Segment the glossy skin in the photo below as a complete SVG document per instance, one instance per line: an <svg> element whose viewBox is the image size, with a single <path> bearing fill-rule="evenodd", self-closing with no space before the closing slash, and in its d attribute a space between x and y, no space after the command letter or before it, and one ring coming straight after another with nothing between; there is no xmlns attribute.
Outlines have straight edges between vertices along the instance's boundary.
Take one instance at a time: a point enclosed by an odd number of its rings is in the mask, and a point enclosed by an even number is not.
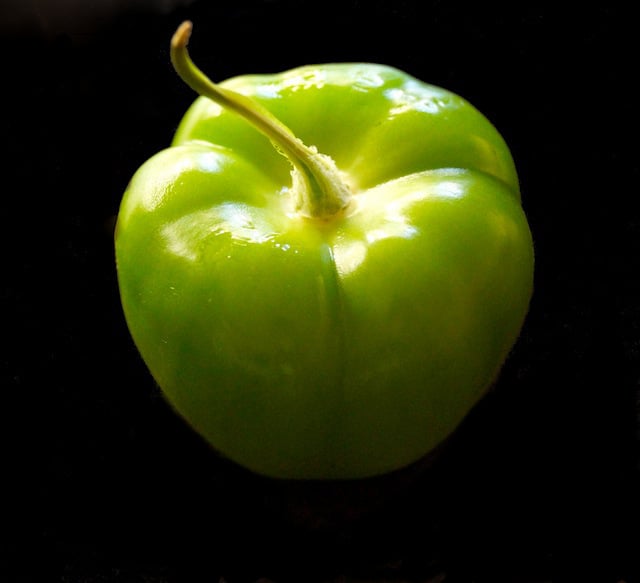
<svg viewBox="0 0 640 583"><path fill-rule="evenodd" d="M453 432L494 381L520 331L532 293L534 255L530 231L520 203L518 180L510 152L495 128L465 100L442 89L427 85L393 68L370 64L336 64L304 67L277 75L238 77L219 84L255 98L307 144L332 157L354 193L348 210L326 221L303 217L291 207L291 163L245 120L200 96L180 123L172 146L148 160L135 175L123 198L116 232L116 256L123 308L136 346L170 403L217 451L253 471L277 478L363 478L402 468L427 454Z"/></svg>

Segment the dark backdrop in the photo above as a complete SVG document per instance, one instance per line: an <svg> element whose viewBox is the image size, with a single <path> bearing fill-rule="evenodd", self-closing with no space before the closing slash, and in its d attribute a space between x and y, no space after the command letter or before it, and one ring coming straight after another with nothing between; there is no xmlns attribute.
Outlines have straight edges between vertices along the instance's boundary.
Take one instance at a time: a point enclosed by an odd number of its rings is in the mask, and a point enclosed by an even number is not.
<svg viewBox="0 0 640 583"><path fill-rule="evenodd" d="M281 0L155 3L96 3L92 11L73 1L43 4L37 15L27 2L3 1L0 11L2 41L1 124L2 349L0 363L2 398L2 481L9 489L2 499L0 580L10 582L254 582L405 581L540 583L552 580L564 581L631 582L638 576L637 502L638 438L637 417L640 341L638 173L634 40L630 17L611 2L573 11L513 3L497 8L478 1L473 8L442 1L356 1L306 3ZM393 496L363 518L321 527L295 513L296 494L221 461L168 410L131 343L119 305L111 233L122 193L135 168L169 142L179 119L194 97L170 69L167 42L185 17L195 21L191 50L197 63L216 80L249 72L276 72L302 64L333 61L371 61L389 64L465 96L490 118L510 144L521 176L523 200L536 244L536 289L527 323L494 392L468 420L441 465L400 496Z"/></svg>

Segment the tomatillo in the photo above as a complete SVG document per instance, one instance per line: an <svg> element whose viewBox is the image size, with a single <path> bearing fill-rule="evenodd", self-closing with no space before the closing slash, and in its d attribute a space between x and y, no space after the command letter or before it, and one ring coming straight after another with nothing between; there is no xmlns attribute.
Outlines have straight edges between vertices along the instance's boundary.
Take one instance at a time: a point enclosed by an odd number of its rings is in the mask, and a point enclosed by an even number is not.
<svg viewBox="0 0 640 583"><path fill-rule="evenodd" d="M172 407L222 455L259 474L277 478L352 479L384 474L418 461L446 439L492 385L520 333L532 297L534 258L532 236L521 205L517 173L510 151L494 126L463 98L386 65L345 63L305 66L279 74L240 76L215 85L193 64L186 49L192 26L186 21L172 38L171 55L176 72L200 95L185 115L170 146L144 163L131 180L120 207L115 238L118 279L125 318L139 352Z"/></svg>

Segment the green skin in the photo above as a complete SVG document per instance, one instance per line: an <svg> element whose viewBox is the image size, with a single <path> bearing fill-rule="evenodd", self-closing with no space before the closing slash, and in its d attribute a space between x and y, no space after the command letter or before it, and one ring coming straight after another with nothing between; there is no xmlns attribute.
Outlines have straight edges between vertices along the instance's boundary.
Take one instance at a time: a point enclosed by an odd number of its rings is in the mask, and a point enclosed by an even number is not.
<svg viewBox="0 0 640 583"><path fill-rule="evenodd" d="M246 103L280 126L333 160L350 195L322 185L322 173L312 171L272 135L265 135L252 121L200 95L182 120L171 146L150 159L136 172L122 200L115 239L117 266L123 308L132 337L150 371L175 410L220 453L254 472L276 478L317 479L355 479L387 473L417 461L445 440L492 385L521 330L532 295L534 256L531 234L521 205L517 175L508 147L492 124L464 99L385 65L351 63L306 66L276 75L241 76L208 88L251 97ZM194 76L193 64L184 65L189 29L171 46L182 77ZM193 81L191 85L204 94L206 87ZM292 181L292 163L300 170Z"/></svg>

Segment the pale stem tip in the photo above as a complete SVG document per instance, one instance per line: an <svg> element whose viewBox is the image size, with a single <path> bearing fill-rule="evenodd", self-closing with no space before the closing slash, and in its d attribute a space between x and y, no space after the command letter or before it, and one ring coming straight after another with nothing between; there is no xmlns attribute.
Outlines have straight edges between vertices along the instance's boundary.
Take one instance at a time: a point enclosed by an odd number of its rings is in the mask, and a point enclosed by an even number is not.
<svg viewBox="0 0 640 583"><path fill-rule="evenodd" d="M188 43L192 31L193 25L191 21L184 21L178 28L174 34L172 38L171 44L174 49L181 48L185 47Z"/></svg>

